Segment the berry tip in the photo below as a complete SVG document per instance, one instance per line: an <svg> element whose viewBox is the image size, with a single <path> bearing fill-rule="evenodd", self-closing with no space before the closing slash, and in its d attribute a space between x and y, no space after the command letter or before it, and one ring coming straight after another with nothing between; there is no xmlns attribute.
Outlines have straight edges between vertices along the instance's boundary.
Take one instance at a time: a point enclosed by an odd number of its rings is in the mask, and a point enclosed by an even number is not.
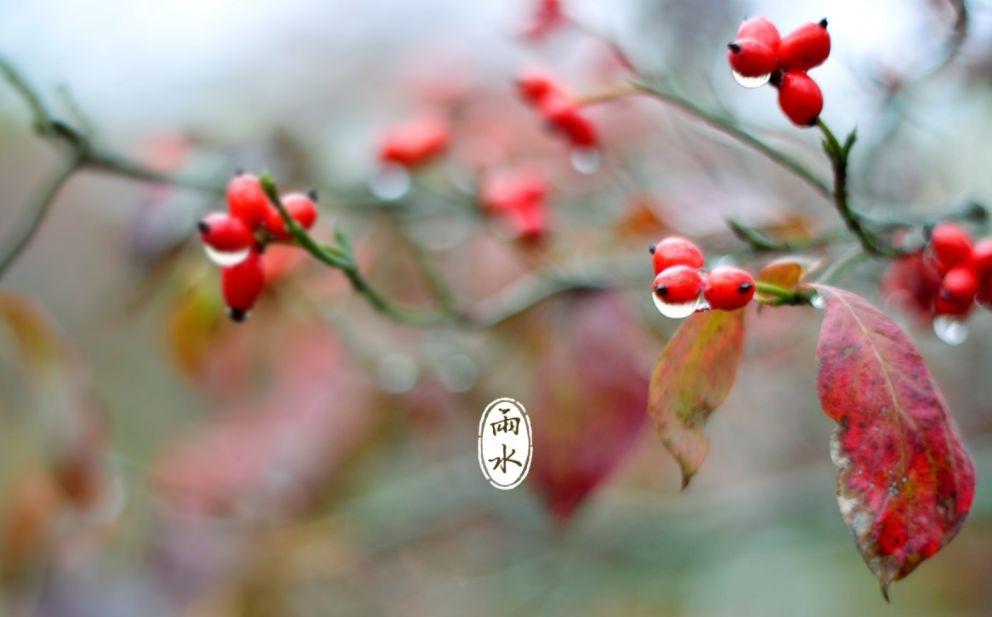
<svg viewBox="0 0 992 617"><path fill-rule="evenodd" d="M828 21L825 17L818 22L819 26L825 29L828 27Z"/></svg>
<svg viewBox="0 0 992 617"><path fill-rule="evenodd" d="M728 49L735 54L741 52L741 46L734 42L731 42L727 44Z"/></svg>
<svg viewBox="0 0 992 617"><path fill-rule="evenodd" d="M196 223L197 228L201 234L205 234L209 233L210 228L209 224L204 221L205 220L201 220Z"/></svg>

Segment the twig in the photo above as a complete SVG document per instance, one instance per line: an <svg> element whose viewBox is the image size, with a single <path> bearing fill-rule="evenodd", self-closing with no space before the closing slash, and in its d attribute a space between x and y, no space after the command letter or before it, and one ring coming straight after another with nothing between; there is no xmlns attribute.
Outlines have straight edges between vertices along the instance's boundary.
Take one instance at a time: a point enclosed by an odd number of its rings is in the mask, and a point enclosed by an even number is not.
<svg viewBox="0 0 992 617"><path fill-rule="evenodd" d="M267 174L260 178L263 187L270 201L279 211L289 232L300 246L319 261L342 272L348 279L354 291L362 295L374 309L394 321L407 325L430 326L455 325L469 321L458 312L448 310L424 311L401 306L389 300L374 289L359 268L347 235L339 229L336 233L337 246L324 246L315 241L289 214L281 202L276 184Z"/></svg>
<svg viewBox="0 0 992 617"><path fill-rule="evenodd" d="M867 228L863 217L850 205L847 186L849 153L856 140L856 132L852 131L842 145L828 126L822 119L818 119L816 124L824 135L823 148L831 163L834 173L834 186L832 197L836 209L850 231L856 236L866 252L872 255L892 258L905 254L902 250L892 245Z"/></svg>
<svg viewBox="0 0 992 617"><path fill-rule="evenodd" d="M42 187L39 193L26 209L27 217L11 236L6 247L0 255L0 278L2 278L9 268L26 248L32 240L62 187L79 168L80 164L79 156L69 156L61 166Z"/></svg>
<svg viewBox="0 0 992 617"><path fill-rule="evenodd" d="M799 251L828 245L837 239L837 233L830 233L800 241L780 241L772 238L759 229L744 223L734 218L728 218L725 222L734 235L739 239L746 243L756 252L788 252Z"/></svg>
<svg viewBox="0 0 992 617"><path fill-rule="evenodd" d="M800 178L818 193L828 199L832 198L832 192L829 186L804 165L793 158L768 144L739 126L733 119L707 110L672 90L637 79L630 83L642 93L671 104L702 121L706 124L753 149Z"/></svg>

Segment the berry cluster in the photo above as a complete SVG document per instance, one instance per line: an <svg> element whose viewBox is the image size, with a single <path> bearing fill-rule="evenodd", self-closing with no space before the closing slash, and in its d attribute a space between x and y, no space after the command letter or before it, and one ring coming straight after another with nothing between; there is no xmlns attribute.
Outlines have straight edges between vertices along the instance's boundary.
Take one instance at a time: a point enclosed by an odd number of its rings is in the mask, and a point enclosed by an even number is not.
<svg viewBox="0 0 992 617"><path fill-rule="evenodd" d="M822 92L814 80L808 76L807 71L823 63L829 56L831 45L826 19L801 26L782 39L775 25L765 17L747 19L741 24L735 41L728 44L728 61L734 72L745 78L767 78L772 85L778 88L778 99L781 109L792 122L799 126L815 126L823 107Z"/></svg>
<svg viewBox="0 0 992 617"><path fill-rule="evenodd" d="M662 240L651 247L655 277L653 284L654 293L661 303L671 305L696 305L699 310L711 309L729 311L740 309L747 305L754 296L756 288L754 279L747 271L731 266L718 266L707 272L703 270L704 258L702 251L691 241L682 237L672 236ZM706 300L705 304L699 304L700 295Z"/></svg>
<svg viewBox="0 0 992 617"><path fill-rule="evenodd" d="M527 103L535 108L550 126L565 136L573 147L586 149L595 148L598 142L598 134L595 126L583 112L578 102L559 84L543 72L532 69L522 73L517 82L519 93Z"/></svg>
<svg viewBox="0 0 992 617"><path fill-rule="evenodd" d="M532 169L514 169L491 172L484 177L479 192L481 203L488 212L504 218L517 239L525 241L535 241L541 239L548 231L549 208L546 198L548 190L547 180L539 171Z"/></svg>
<svg viewBox="0 0 992 617"><path fill-rule="evenodd" d="M238 173L229 183L227 189L228 212L212 212L198 222L201 240L209 252L222 267L222 289L231 319L237 322L243 321L263 291L265 278L262 260L265 246L273 241L288 242L292 238L279 211L269 200L258 177L248 174ZM289 215L304 229L309 229L315 224L318 214L315 192L307 194L293 193L282 196L280 200Z"/></svg>
<svg viewBox="0 0 992 617"><path fill-rule="evenodd" d="M992 237L974 244L968 232L958 225L944 222L933 229L924 259L942 277L932 306L934 314L964 317L973 309L976 300L985 307L992 307Z"/></svg>

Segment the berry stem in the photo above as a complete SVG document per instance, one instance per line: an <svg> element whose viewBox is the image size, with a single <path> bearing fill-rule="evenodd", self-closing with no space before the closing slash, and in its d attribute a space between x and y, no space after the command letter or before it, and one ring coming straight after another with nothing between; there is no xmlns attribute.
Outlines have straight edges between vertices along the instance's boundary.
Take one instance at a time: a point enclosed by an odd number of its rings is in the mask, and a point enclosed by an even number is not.
<svg viewBox="0 0 992 617"><path fill-rule="evenodd" d="M773 306L792 305L809 305L812 299L815 295L815 290L808 288L789 289L776 285L760 281L755 281L755 288L758 293L756 296L761 303L760 297L772 297L772 301L762 301L765 303Z"/></svg>

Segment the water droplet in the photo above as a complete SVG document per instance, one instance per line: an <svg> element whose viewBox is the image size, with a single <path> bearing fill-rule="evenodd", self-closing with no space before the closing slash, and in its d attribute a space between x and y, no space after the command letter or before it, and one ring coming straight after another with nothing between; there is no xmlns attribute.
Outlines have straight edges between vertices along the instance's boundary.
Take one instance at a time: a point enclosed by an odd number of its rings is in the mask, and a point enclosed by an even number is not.
<svg viewBox="0 0 992 617"><path fill-rule="evenodd" d="M379 168L369 182L369 189L377 198L387 201L395 201L405 196L410 189L411 185L410 175L405 167L393 164L386 164Z"/></svg>
<svg viewBox="0 0 992 617"><path fill-rule="evenodd" d="M750 77L744 76L733 70L733 76L736 82L743 87L748 88L755 88L760 87L768 83L771 77L771 73L755 77Z"/></svg>
<svg viewBox="0 0 992 617"><path fill-rule="evenodd" d="M960 345L966 341L968 336L968 329L962 320L952 316L941 315L935 318L933 322L933 329L936 336L943 342L949 345L955 346Z"/></svg>
<svg viewBox="0 0 992 617"><path fill-rule="evenodd" d="M694 313L699 306L699 301L695 300L687 303L675 304L665 302L659 298L657 294L652 292L651 297L657 309L663 316L674 319L682 319Z"/></svg>
<svg viewBox="0 0 992 617"><path fill-rule="evenodd" d="M810 305L814 308L819 310L823 310L826 306L826 301L825 297L821 294L817 292L810 300Z"/></svg>
<svg viewBox="0 0 992 617"><path fill-rule="evenodd" d="M221 267L229 267L237 265L241 263L247 259L250 253L250 248L246 248L238 251L220 251L206 244L203 244L204 250L210 261Z"/></svg>
<svg viewBox="0 0 992 617"><path fill-rule="evenodd" d="M570 161L574 169L580 173L585 175L589 175L595 173L599 169L602 159L599 149L592 147L576 147L571 150L570 155Z"/></svg>
<svg viewBox="0 0 992 617"><path fill-rule="evenodd" d="M410 390L416 385L418 378L418 367L414 360L408 355L399 353L392 353L385 356L378 362L377 369L378 381L383 390L396 394L404 393Z"/></svg>
<svg viewBox="0 0 992 617"><path fill-rule="evenodd" d="M459 353L449 355L443 359L439 368L439 380L446 389L453 392L465 392L471 389L476 381L478 373L476 364L469 356Z"/></svg>

